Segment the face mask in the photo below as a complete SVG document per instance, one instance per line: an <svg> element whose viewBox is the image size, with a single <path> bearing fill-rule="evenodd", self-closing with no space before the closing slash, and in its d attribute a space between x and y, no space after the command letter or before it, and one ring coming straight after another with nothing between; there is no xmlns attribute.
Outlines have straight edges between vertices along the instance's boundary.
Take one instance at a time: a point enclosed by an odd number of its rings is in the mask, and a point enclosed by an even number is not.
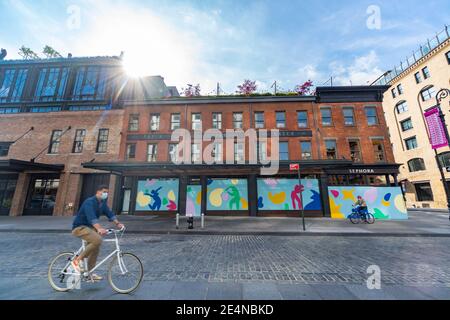
<svg viewBox="0 0 450 320"><path fill-rule="evenodd" d="M109 195L109 194L105 192L106 193L102 193L101 199L103 200L107 200Z"/></svg>

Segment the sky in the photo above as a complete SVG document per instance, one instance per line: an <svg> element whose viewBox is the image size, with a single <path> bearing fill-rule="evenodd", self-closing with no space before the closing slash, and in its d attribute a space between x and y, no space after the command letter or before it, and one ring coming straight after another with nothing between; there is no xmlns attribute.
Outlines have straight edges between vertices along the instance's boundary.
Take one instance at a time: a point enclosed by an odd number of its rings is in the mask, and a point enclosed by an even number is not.
<svg viewBox="0 0 450 320"><path fill-rule="evenodd" d="M400 0L396 1L384 0L318 0L314 1L298 0L141 0L0 0L0 47L8 50L8 59L20 58L17 51L23 44L39 54L45 45L51 45L64 56L71 52L75 56L117 56L124 50L124 63L131 75L162 75L168 85L176 85L180 90L188 84L200 84L204 95L214 93L219 82L223 93L234 93L237 86L247 79L257 81L259 92L271 91L272 84L277 81L278 90L292 90L309 79L316 85L328 84L332 76L334 85L369 85L382 74L397 65L429 38L450 24L450 0Z"/></svg>

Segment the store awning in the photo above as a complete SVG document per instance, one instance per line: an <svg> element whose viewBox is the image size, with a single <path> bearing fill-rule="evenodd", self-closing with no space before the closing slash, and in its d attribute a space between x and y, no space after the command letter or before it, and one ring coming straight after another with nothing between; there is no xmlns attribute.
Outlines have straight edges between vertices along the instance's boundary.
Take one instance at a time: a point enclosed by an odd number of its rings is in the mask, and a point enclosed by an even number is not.
<svg viewBox="0 0 450 320"><path fill-rule="evenodd" d="M7 160L0 160L0 172L14 173L18 173L28 171L35 171L56 172L60 172L64 169L64 165L57 165L37 163L18 160L12 159Z"/></svg>

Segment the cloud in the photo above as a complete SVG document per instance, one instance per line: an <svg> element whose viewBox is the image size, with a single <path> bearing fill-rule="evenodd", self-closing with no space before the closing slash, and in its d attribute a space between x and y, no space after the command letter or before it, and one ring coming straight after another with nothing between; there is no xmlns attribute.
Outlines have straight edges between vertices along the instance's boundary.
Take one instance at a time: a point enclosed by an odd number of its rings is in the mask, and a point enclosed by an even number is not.
<svg viewBox="0 0 450 320"><path fill-rule="evenodd" d="M334 83L338 85L366 85L371 84L373 80L380 76L384 72L378 67L379 61L377 53L373 50L368 53L368 54L361 56L355 58L351 64L347 65L340 62L335 61L330 64L330 68L334 79Z"/></svg>

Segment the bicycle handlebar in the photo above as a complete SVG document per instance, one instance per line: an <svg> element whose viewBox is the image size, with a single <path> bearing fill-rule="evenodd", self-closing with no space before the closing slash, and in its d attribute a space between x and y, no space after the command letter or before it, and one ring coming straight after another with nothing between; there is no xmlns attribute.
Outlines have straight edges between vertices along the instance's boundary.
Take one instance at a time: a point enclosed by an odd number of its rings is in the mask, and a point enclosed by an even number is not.
<svg viewBox="0 0 450 320"><path fill-rule="evenodd" d="M107 232L108 235L122 233L126 230L126 229L125 225L123 228L119 230L113 229L108 229Z"/></svg>

